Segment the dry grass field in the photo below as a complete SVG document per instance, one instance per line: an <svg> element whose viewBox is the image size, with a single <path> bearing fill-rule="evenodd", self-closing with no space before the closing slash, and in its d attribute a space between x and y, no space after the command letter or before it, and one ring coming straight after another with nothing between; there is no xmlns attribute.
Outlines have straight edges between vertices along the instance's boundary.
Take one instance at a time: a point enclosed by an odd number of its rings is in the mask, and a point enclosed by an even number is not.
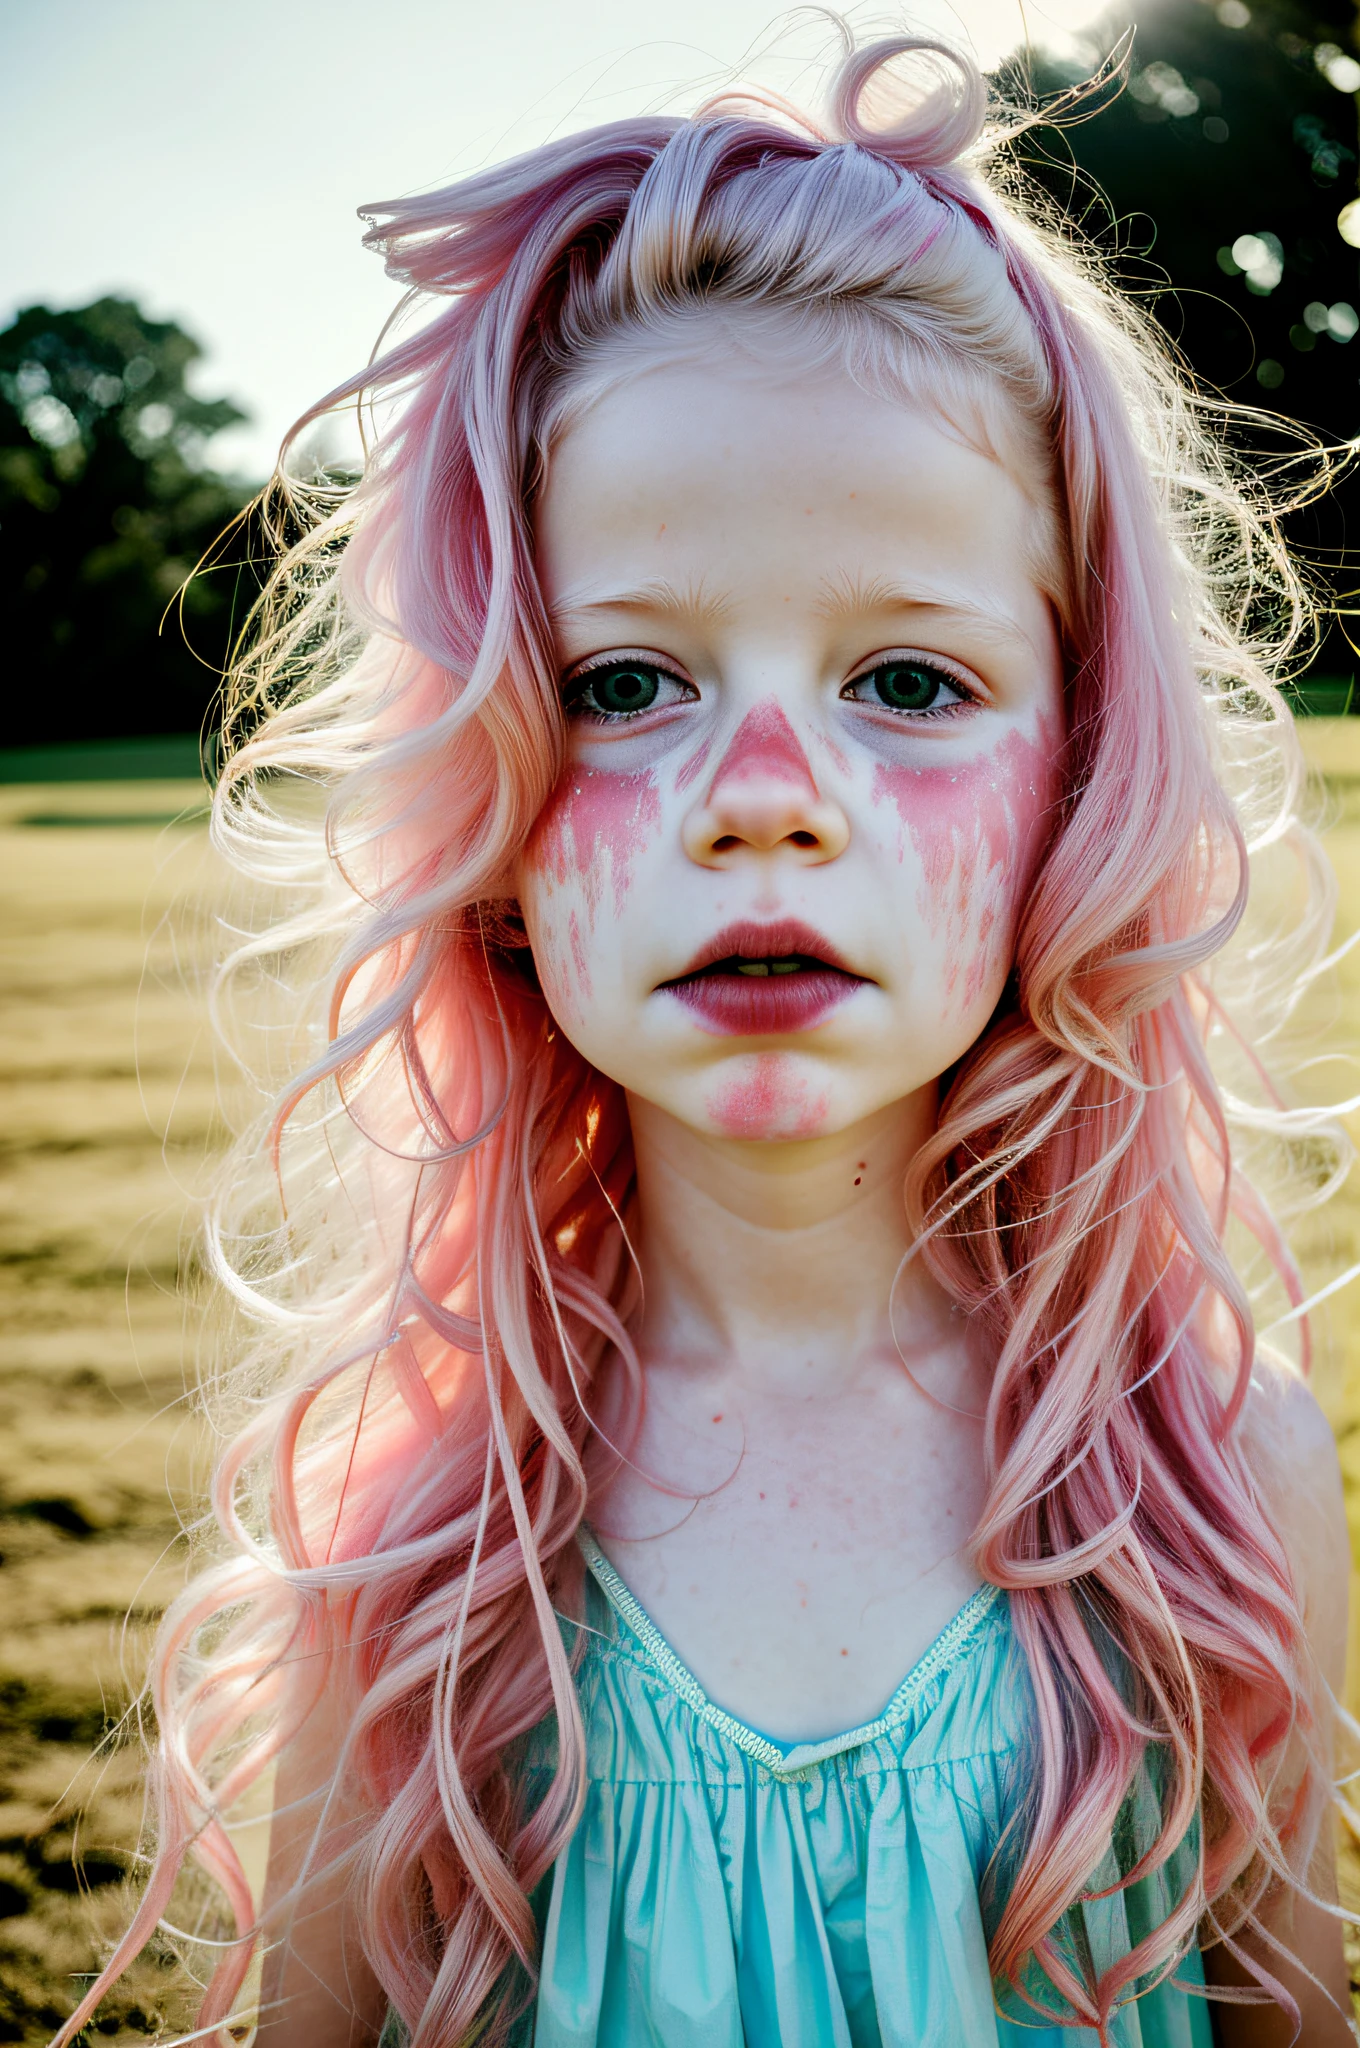
<svg viewBox="0 0 1360 2048"><path fill-rule="evenodd" d="M186 1220L213 1134L214 1066L193 990L196 924L183 905L213 898L197 789L163 782L0 788L0 1476L0 2042L44 2043L126 1910L125 1878L141 1810L140 1750L119 1716L139 1683L147 1629L182 1573L174 1541L203 1457L184 1399L197 1334L178 1291L187 1245ZM1306 727L1309 752L1328 777L1335 820L1328 843L1341 886L1340 930L1360 928L1360 720ZM1360 1284L1324 1309L1317 1387L1337 1430L1360 1534ZM169 1954L143 1959L109 2007L97 2037L130 2044L185 2018L184 1993ZM1304 1241L1308 1279L1360 1258L1360 1175ZM1360 955L1341 965L1342 1005L1325 1027L1360 1050ZM173 936L165 913L180 903Z"/></svg>
<svg viewBox="0 0 1360 2048"><path fill-rule="evenodd" d="M162 916L193 885L207 852L203 824L161 821L202 801L194 786L163 783L14 787L0 790L1 987L0 998L0 1550L3 1554L0 1660L0 2015L0 2040L42 2043L69 2007L76 1982L125 1911L122 1877L142 1809L139 1745L116 1736L93 1771L87 1760L137 1688L147 1628L175 1585L176 1509L190 1494L194 1443L184 1404L185 1366L194 1345L177 1293L188 1185L210 1137L214 1075ZM114 2011L113 2038L144 2038L176 2003L175 1971L153 1960L140 1966Z"/></svg>

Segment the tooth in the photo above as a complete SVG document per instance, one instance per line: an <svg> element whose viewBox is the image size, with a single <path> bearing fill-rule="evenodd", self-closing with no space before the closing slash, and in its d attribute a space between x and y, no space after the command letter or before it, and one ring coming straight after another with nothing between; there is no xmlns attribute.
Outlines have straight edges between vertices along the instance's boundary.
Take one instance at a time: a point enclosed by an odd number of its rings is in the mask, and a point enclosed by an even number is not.
<svg viewBox="0 0 1360 2048"><path fill-rule="evenodd" d="M748 976L767 976L770 971L769 963L763 961L738 961L738 972Z"/></svg>
<svg viewBox="0 0 1360 2048"><path fill-rule="evenodd" d="M797 958L771 961L771 972L777 975L795 973L801 970L801 962Z"/></svg>

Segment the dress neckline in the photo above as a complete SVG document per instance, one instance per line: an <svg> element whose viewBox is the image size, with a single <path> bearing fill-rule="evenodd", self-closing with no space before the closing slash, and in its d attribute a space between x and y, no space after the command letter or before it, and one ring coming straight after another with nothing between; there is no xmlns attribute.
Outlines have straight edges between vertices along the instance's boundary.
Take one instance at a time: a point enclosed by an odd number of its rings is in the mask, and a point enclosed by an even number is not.
<svg viewBox="0 0 1360 2048"><path fill-rule="evenodd" d="M997 1608L1003 1592L993 1584L983 1584L965 1603L913 1665L879 1716L843 1733L785 1748L716 1705L677 1654L601 1549L592 1531L582 1522L575 1538L583 1558L611 1607L627 1627L671 1690L700 1718L776 1777L792 1776L846 1751L876 1740L907 1719L926 1686L973 1642Z"/></svg>

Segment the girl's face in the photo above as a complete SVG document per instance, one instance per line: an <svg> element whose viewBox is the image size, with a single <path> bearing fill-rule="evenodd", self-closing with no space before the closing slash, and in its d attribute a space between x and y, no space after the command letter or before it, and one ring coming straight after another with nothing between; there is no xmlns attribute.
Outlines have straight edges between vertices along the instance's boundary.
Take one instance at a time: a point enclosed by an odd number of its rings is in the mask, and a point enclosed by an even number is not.
<svg viewBox="0 0 1360 2048"><path fill-rule="evenodd" d="M1033 558L1041 518L1012 477L925 410L867 393L840 371L774 372L740 361L660 364L608 391L562 437L537 514L537 566L557 641L568 724L568 763L523 852L516 883L543 990L563 1033L602 1072L700 1132L753 1139L805 1139L831 1133L928 1087L983 1031L1012 966L1015 927L1045 836L1062 736L1060 644Z"/></svg>

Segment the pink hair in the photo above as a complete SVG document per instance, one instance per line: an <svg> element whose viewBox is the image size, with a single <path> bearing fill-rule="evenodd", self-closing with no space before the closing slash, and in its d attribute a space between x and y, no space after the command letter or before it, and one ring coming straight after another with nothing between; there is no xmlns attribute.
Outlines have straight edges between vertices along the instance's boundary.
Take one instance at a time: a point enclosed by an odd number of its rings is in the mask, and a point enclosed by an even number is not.
<svg viewBox="0 0 1360 2048"><path fill-rule="evenodd" d="M1009 1591L1037 1702L1037 1769L991 1941L994 1970L1022 1990L1036 1958L1064 2021L1105 2030L1119 1998L1181 1957L1207 1907L1237 1929L1272 1876L1306 1866L1321 1750L1286 1772L1286 1746L1310 1730L1311 1681L1295 1589L1239 1441L1253 1351L1252 1312L1223 1244L1239 1182L1206 1046L1218 1004L1207 977L1246 900L1244 838L1217 771L1247 730L1286 755L1293 738L1239 607L1249 572L1299 631L1302 601L1273 530L1200 424L1205 411L1089 263L1005 198L1009 159L981 150L985 85L966 59L907 36L847 54L823 131L782 105L717 101L691 119L633 119L557 142L435 194L370 210L391 275L452 303L344 389L401 400L361 483L286 552L234 689L235 746L215 797L217 840L245 875L289 891L281 916L231 957L217 999L294 1054L299 982L332 992L312 1013L313 1055L242 1144L208 1236L214 1264L255 1328L212 1501L226 1550L168 1613L155 1661L157 1857L139 1912L108 1968L58 2038L68 2042L156 1926L188 1856L224 1887L231 1924L199 2017L210 2032L233 2010L259 1929L225 1817L329 1689L344 1688L350 1732L338 1768L367 1798L346 1852L367 1956L418 2047L502 2033L532 1985L536 1937L527 1895L566 1844L583 1800L583 1729L554 1608L572 1599L576 1529L604 1465L588 1395L607 1345L629 1363L631 1140L622 1096L555 1029L528 959L509 876L564 757L552 642L534 576L529 509L571 405L660 335L682 344L708 320L785 335L1001 436L1049 512L1070 679L1062 812L1018 937L1013 994L959 1068L906 1194L922 1257L996 1337L979 1569ZM1164 1758L1161 1824L1129 1876L1161 1865L1199 1822L1198 1876L1118 1967L1090 1978L1053 1933L1088 1888L1148 1745ZM551 1711L561 1732L553 1792L525 1815L506 1749ZM892 129L866 129L859 109L905 52L927 84ZM1225 1358L1210 1340L1216 1302L1234 1333Z"/></svg>

